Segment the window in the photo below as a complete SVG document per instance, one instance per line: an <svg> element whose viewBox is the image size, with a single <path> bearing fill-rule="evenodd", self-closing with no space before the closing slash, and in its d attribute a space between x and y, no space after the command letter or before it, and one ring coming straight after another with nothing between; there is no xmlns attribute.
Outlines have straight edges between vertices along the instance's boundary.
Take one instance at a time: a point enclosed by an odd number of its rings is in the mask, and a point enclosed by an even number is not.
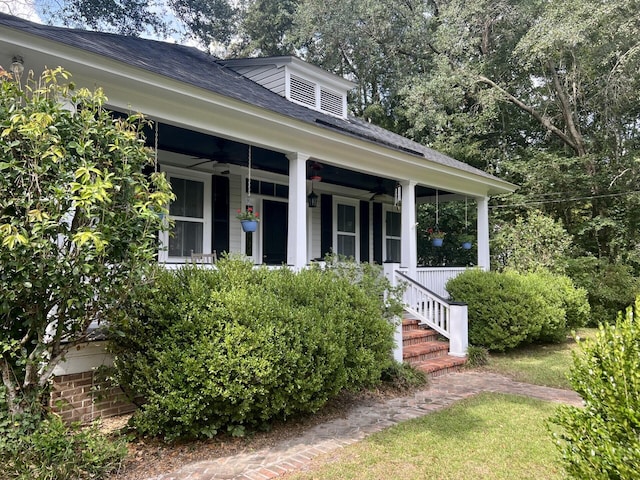
<svg viewBox="0 0 640 480"><path fill-rule="evenodd" d="M386 261L390 261L398 263L401 261L401 214L398 212L387 210L385 217L385 237Z"/></svg>
<svg viewBox="0 0 640 480"><path fill-rule="evenodd" d="M339 255L343 255L349 257L358 258L358 219L357 204L345 203L340 202L336 204L336 235L335 239L336 251Z"/></svg>
<svg viewBox="0 0 640 480"><path fill-rule="evenodd" d="M192 253L211 253L211 202L206 192L211 192L211 180L207 178L190 177L188 173L183 174L168 172L169 181L176 197L169 207L169 215L174 224L171 232L163 234L162 243L167 249L160 259L174 258L174 260L190 257Z"/></svg>

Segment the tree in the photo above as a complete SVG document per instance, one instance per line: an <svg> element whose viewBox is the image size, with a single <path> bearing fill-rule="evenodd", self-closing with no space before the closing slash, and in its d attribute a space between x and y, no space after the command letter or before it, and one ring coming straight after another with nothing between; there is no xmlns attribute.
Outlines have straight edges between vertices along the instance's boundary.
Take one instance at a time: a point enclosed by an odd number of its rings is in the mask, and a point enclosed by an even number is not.
<svg viewBox="0 0 640 480"><path fill-rule="evenodd" d="M161 173L144 174L143 169L153 167L153 156L141 137L143 123L140 115L118 120L103 108L106 98L101 90L74 89L73 83L65 83L70 74L59 68L44 72L40 79L29 78L24 88L5 71L0 69L0 320L0 368L9 411L12 415L39 411L43 393L55 367L71 349L89 338L92 322L103 323L126 299L133 286L148 281L148 269L157 251L158 230L162 228L162 216L171 197L169 184Z"/></svg>
<svg viewBox="0 0 640 480"><path fill-rule="evenodd" d="M449 0L434 3L431 15L424 18L434 27L420 52L433 52L433 70L408 82L404 94L405 111L413 127L410 132L416 138L482 168L505 175L524 186L514 203L536 202L536 206L562 220L565 227L576 239L583 251L612 260L631 261L639 241L637 212L638 148L638 122L637 93L640 81L636 73L640 65L640 44L632 33L638 31L640 17L637 3L620 0L599 4L578 0L557 3L522 1L498 2Z"/></svg>
<svg viewBox="0 0 640 480"><path fill-rule="evenodd" d="M42 9L47 20L56 23L60 22L69 26L85 26L95 30L106 31L135 36L146 34L164 38L174 34L196 41L208 49L217 44L227 45L233 35L237 33L237 17L239 10L234 6L235 2L224 0L165 0L153 1L131 0L62 0L58 1L44 0Z"/></svg>
<svg viewBox="0 0 640 480"><path fill-rule="evenodd" d="M294 54L295 49L291 35L293 26L294 16L298 6L298 0L252 0L242 15L239 30L244 40L236 48L241 55L256 56L274 56Z"/></svg>
<svg viewBox="0 0 640 480"><path fill-rule="evenodd" d="M511 268L519 272L534 272L541 269L545 269L557 273L564 273L566 260L569 256L572 239L563 228L561 223L535 210L529 212L526 217L517 217L514 224L506 223L497 225L496 232L492 241L492 262L497 269Z"/></svg>

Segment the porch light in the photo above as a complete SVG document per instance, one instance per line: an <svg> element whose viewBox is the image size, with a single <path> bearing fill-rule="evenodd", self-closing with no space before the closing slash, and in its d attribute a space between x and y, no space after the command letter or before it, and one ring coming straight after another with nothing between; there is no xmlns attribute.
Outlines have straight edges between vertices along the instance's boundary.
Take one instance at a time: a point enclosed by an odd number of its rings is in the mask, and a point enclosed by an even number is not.
<svg viewBox="0 0 640 480"><path fill-rule="evenodd" d="M313 180L311 183L311 192L307 197L308 202L308 206L311 208L315 208L317 207L318 199L318 195L314 193L313 188Z"/></svg>
<svg viewBox="0 0 640 480"><path fill-rule="evenodd" d="M24 71L24 62L22 57L20 56L15 56L12 58L12 62L10 67L11 71L18 80Z"/></svg>

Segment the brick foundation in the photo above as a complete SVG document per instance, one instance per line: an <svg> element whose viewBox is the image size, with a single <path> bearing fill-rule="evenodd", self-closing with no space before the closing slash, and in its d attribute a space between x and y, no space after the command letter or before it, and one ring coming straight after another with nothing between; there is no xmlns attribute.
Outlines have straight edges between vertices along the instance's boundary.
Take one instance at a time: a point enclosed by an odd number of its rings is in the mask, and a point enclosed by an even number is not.
<svg viewBox="0 0 640 480"><path fill-rule="evenodd" d="M136 407L128 401L121 389L117 387L108 387L103 384L99 394L93 391L98 382L93 371L55 376L50 395L50 405L53 411L60 414L65 421L87 423L99 418L106 418L133 412Z"/></svg>

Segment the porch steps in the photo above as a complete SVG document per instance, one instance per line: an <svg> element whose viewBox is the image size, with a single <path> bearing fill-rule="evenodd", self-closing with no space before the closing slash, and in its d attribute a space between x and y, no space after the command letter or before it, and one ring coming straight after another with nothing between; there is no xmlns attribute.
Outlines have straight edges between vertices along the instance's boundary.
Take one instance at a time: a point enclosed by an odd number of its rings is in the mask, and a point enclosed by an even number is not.
<svg viewBox="0 0 640 480"><path fill-rule="evenodd" d="M433 330L421 325L418 320L410 318L404 318L402 322L403 338L403 360L428 374L432 378L459 370L466 363L466 358L455 357L448 355L449 345L447 341L442 340L439 334Z"/></svg>

